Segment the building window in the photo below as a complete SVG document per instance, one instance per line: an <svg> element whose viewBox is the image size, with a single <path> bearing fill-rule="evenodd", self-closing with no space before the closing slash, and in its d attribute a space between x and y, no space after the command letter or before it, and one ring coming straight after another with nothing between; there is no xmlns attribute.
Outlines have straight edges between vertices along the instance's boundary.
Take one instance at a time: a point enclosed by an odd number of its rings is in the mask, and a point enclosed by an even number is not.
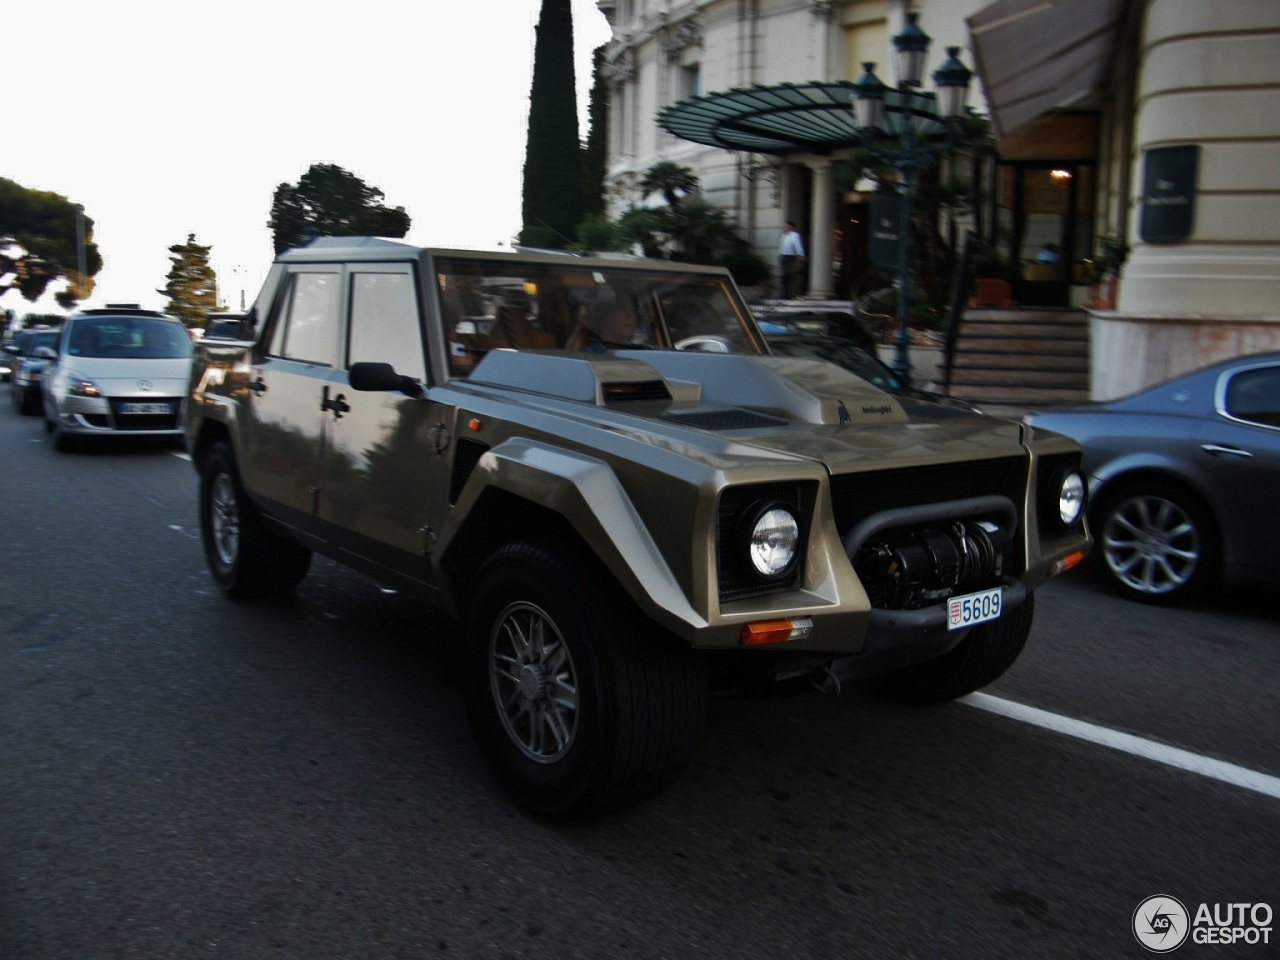
<svg viewBox="0 0 1280 960"><path fill-rule="evenodd" d="M679 71L677 89L677 100L683 100L701 96L700 66L697 62L680 66Z"/></svg>

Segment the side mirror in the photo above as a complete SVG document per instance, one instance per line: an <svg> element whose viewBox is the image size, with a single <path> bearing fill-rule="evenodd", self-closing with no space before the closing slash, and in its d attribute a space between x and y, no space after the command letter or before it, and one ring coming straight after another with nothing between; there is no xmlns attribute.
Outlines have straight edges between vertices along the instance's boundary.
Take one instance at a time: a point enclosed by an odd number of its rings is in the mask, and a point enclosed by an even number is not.
<svg viewBox="0 0 1280 960"><path fill-rule="evenodd" d="M358 362L351 365L349 372L349 384L354 390L375 392L393 390L414 398L422 397L423 391L422 385L410 377L398 374L391 364L382 362Z"/></svg>
<svg viewBox="0 0 1280 960"><path fill-rule="evenodd" d="M36 349L33 354L36 358L43 359L47 361L56 362L58 357L56 350L47 346L41 346Z"/></svg>

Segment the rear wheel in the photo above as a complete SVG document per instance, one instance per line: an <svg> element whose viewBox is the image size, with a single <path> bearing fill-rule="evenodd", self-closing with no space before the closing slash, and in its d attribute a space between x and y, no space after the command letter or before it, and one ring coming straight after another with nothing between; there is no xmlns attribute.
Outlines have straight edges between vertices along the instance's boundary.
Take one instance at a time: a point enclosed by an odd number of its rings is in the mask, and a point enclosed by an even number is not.
<svg viewBox="0 0 1280 960"><path fill-rule="evenodd" d="M1098 550L1115 585L1129 598L1152 603L1176 603L1203 590L1215 574L1217 550L1215 530L1210 515L1193 493L1172 484L1156 482L1129 487L1108 497L1098 510Z"/></svg>
<svg viewBox="0 0 1280 960"><path fill-rule="evenodd" d="M597 816L651 798L676 780L691 762L708 705L705 664L681 644L641 616L613 582L572 553L549 541L527 540L505 546L486 562L473 582L462 657L468 716L481 754L515 802L536 814L568 820Z"/></svg>
<svg viewBox="0 0 1280 960"><path fill-rule="evenodd" d="M202 539L208 565L215 581L230 597L249 598L281 593L293 588L306 575L311 559L310 550L267 530L256 508L248 498L240 482L233 453L228 445L220 442L211 449L202 473L200 489L200 511Z"/></svg>
<svg viewBox="0 0 1280 960"><path fill-rule="evenodd" d="M883 695L905 702L934 703L954 699L975 691L993 682L1007 671L1019 656L1029 635L1034 615L1034 595L1029 593L1023 603L1008 611L998 620L971 628L968 634L957 646L940 657L869 680L867 685Z"/></svg>

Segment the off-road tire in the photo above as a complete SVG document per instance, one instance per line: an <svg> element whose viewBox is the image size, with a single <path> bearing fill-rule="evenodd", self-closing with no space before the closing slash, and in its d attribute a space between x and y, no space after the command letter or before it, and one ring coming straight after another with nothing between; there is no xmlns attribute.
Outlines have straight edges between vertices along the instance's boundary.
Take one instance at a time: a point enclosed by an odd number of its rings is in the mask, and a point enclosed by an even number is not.
<svg viewBox="0 0 1280 960"><path fill-rule="evenodd" d="M942 656L868 680L867 685L877 692L892 699L910 703L936 703L954 699L975 691L993 682L1007 671L1020 654L1030 633L1034 614L1034 595L1029 593L1023 603L1005 612L999 620L973 627L959 644Z"/></svg>
<svg viewBox="0 0 1280 960"><path fill-rule="evenodd" d="M245 492L240 480L234 456L228 444L220 442L211 447L201 474L199 501L202 540L207 562L214 580L228 596L243 600L290 591L305 575L310 565L311 551L266 529L256 508Z"/></svg>
<svg viewBox="0 0 1280 960"><path fill-rule="evenodd" d="M675 781L691 763L707 711L708 685L705 663L681 643L644 618L616 584L593 564L569 549L546 540L530 538L502 547L483 564L472 582L461 659L467 714L480 752L513 801L532 813L556 819L583 819L602 815L651 798Z"/></svg>

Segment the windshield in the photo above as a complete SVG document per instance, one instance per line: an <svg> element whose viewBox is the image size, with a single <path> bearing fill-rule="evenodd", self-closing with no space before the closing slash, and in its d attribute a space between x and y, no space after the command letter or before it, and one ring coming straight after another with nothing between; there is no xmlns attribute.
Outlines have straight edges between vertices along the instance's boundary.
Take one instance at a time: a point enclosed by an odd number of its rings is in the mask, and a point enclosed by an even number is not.
<svg viewBox="0 0 1280 960"><path fill-rule="evenodd" d="M838 365L875 386L890 392L898 392L903 385L886 365L855 344L834 340L815 341L799 340L788 340L780 338L770 340L771 350L776 354L801 357L813 357L829 361Z"/></svg>
<svg viewBox="0 0 1280 960"><path fill-rule="evenodd" d="M464 376L492 349L556 349L598 354L621 349L686 349L755 354L763 352L756 344L750 323L728 279L715 275L686 274L659 268L620 264L616 269L574 264L572 260L554 265L443 258L436 262L436 275L449 342L451 374Z"/></svg>
<svg viewBox="0 0 1280 960"><path fill-rule="evenodd" d="M21 345L21 354L28 356L32 355L37 348L42 347L52 347L57 343L58 331L48 331L31 334Z"/></svg>
<svg viewBox="0 0 1280 960"><path fill-rule="evenodd" d="M67 351L71 356L103 358L146 359L184 358L192 355L192 343L184 328L178 323L157 318L126 316L105 316L78 319L69 333Z"/></svg>

